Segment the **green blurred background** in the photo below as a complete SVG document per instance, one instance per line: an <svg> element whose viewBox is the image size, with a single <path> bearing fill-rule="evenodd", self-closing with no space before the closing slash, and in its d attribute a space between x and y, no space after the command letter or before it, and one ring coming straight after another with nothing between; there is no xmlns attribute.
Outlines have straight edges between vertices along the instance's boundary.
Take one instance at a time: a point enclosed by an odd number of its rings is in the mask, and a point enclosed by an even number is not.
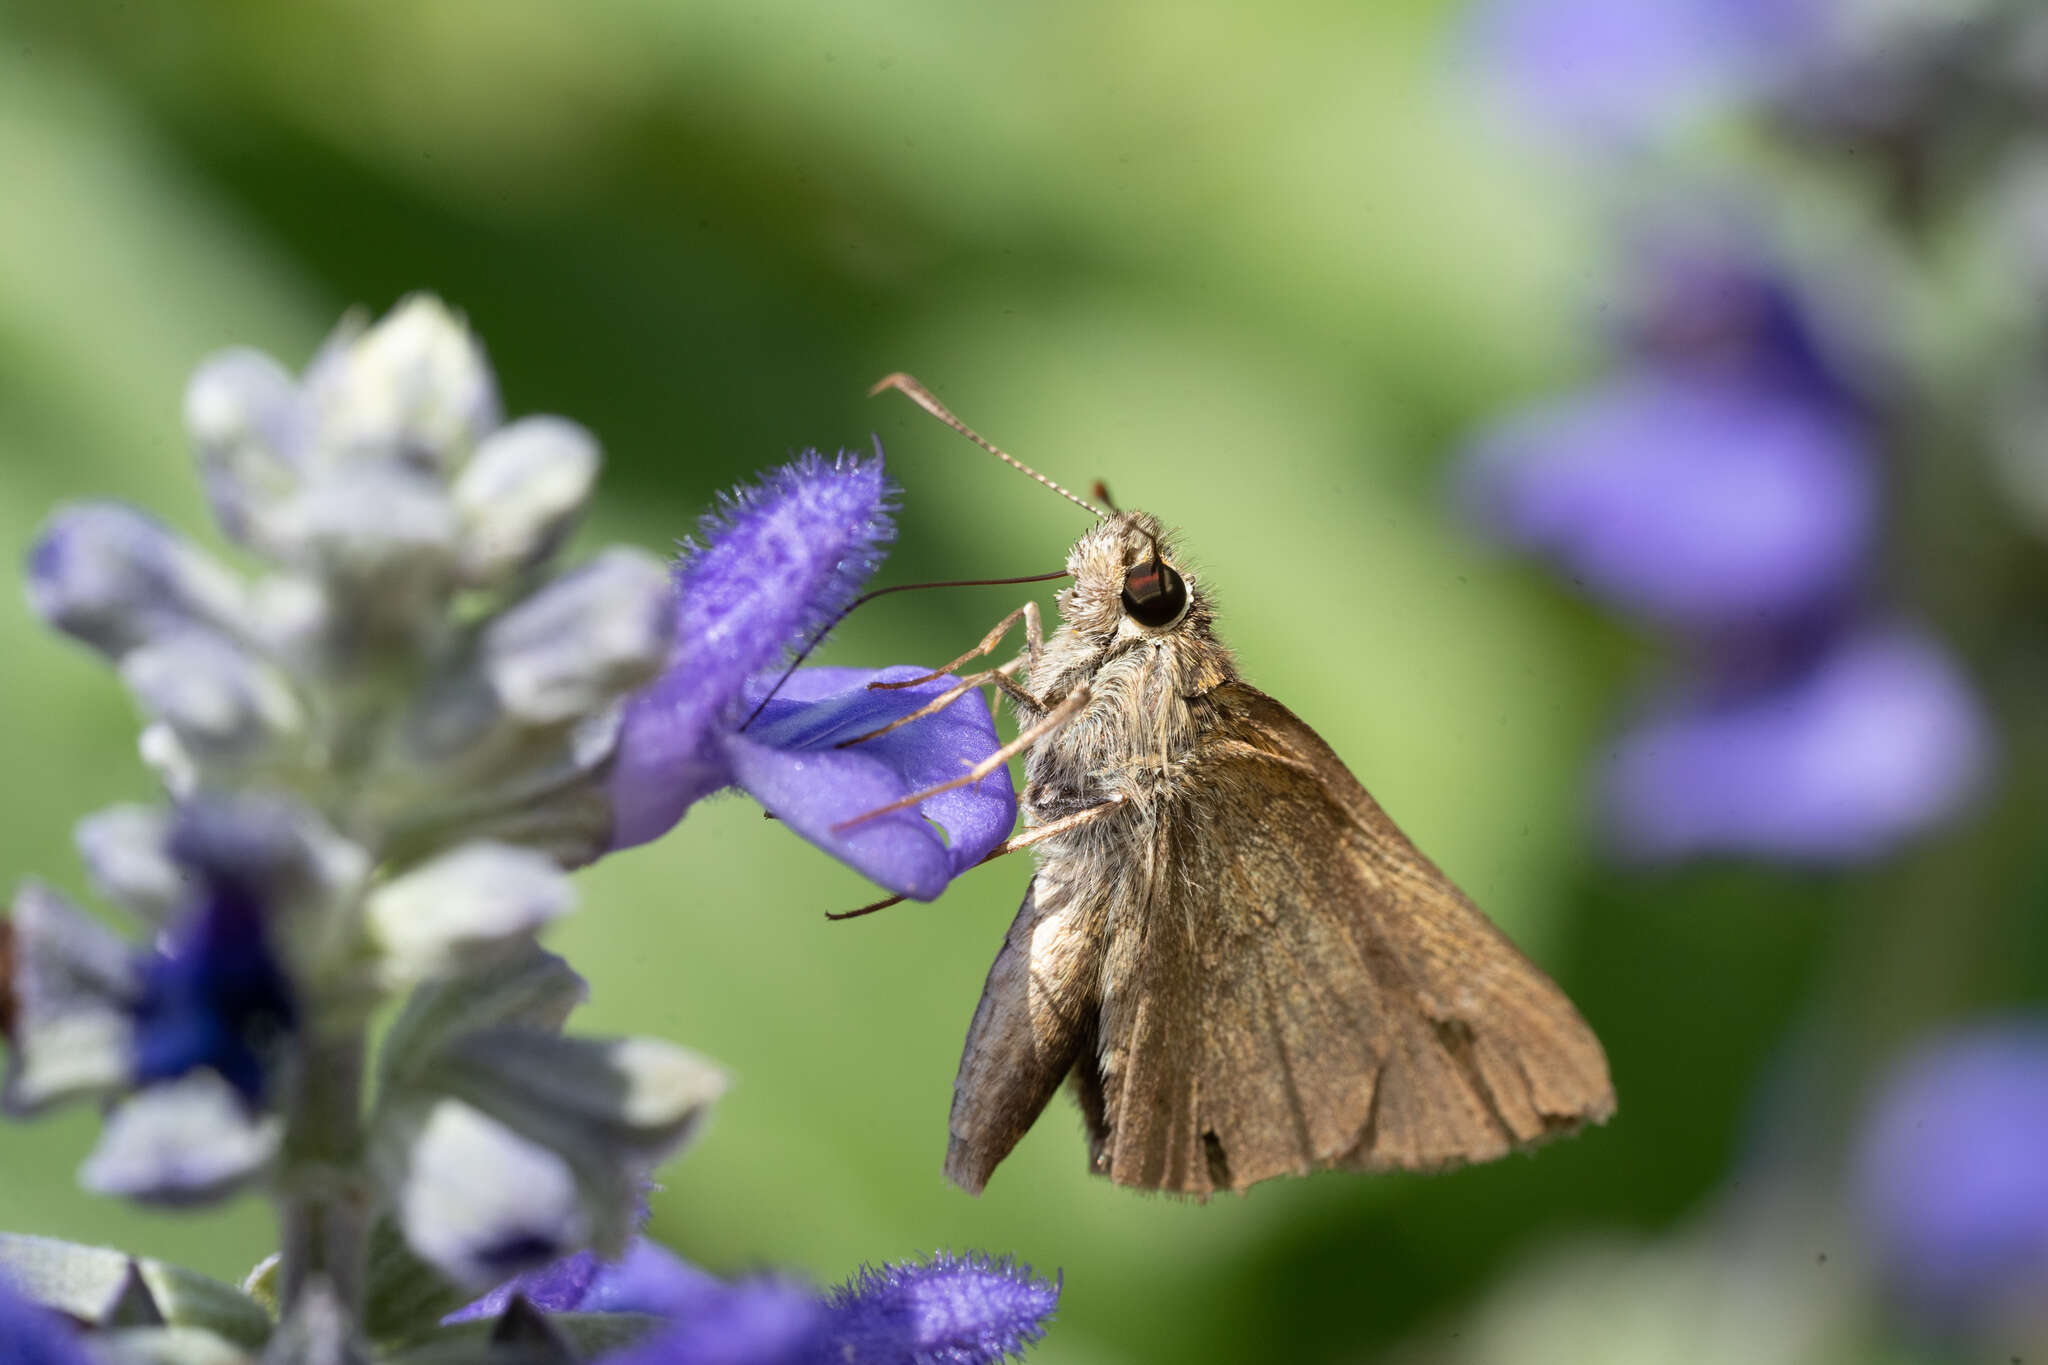
<svg viewBox="0 0 2048 1365"><path fill-rule="evenodd" d="M429 288L465 311L491 351L510 413L562 412L599 433L609 467L586 539L666 548L719 490L800 448L886 444L905 507L885 582L1056 569L1083 518L899 402L861 396L886 371L914 371L986 434L1070 484L1094 479L1184 529L1248 676L1316 726L1414 836L1571 991L1609 1046L1622 1108L1613 1126L1530 1157L1439 1178L1318 1176L1199 1206L1123 1192L1086 1176L1080 1124L1062 1097L977 1201L941 1178L949 1088L966 1023L1029 873L1017 860L976 872L940 901L838 926L820 917L874 893L737 798L705 804L668 838L583 873L584 908L553 940L594 982L583 1028L670 1035L730 1065L738 1085L655 1201L657 1234L719 1272L788 1265L822 1280L940 1246L1010 1251L1068 1283L1043 1362L1365 1359L1444 1346L1502 1276L1592 1238L1620 1277L1713 1197L1753 1137L1757 1094L1798 1021L1828 1004L1889 911L1833 884L1734 872L1623 879L1598 863L1583 806L1584 776L1638 647L1534 570L1486 553L1450 514L1445 461L1483 416L1584 366L1579 292L1598 266L1567 182L1487 141L1449 54L1455 6L1431 0L1240 6L628 0L182 5L51 1L0 5L0 561L17 565L46 509L63 498L123 496L198 534L205 520L180 430L182 383L209 351L247 342L301 365L343 310ZM100 662L40 631L15 590L0 594L6 781L0 788L0 880L35 874L82 891L68 827L99 804L149 796L128 699ZM255 1204L191 1219L139 1214L74 1190L93 1119L73 1114L0 1134L0 1227L118 1243L238 1278L271 1236ZM849 622L823 659L871 665L948 658L1019 600L1013 588L894 598ZM1751 1267L1792 1293L1823 1297L1846 1257L1816 1224Z"/></svg>

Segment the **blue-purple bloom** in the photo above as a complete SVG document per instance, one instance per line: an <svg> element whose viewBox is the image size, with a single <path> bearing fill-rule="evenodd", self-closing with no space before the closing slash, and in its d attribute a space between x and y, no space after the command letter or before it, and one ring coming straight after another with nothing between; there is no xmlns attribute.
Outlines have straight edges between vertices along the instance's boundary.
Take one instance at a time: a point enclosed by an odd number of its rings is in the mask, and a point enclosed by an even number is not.
<svg viewBox="0 0 2048 1365"><path fill-rule="evenodd" d="M1822 37L1824 4L1809 0L1485 0L1472 17L1464 39L1468 57L1509 97L1516 115L1597 147L1632 146L1675 130L1691 119L1726 110L1776 84L1791 68L1792 60Z"/></svg>
<svg viewBox="0 0 2048 1365"><path fill-rule="evenodd" d="M924 900L939 895L951 877L984 857L1014 824L1015 796L1005 769L905 810L835 833L833 826L961 774L997 747L992 720L978 693L877 740L837 747L919 709L954 681L945 678L916 688L869 690L867 683L917 677L919 670L799 669L755 715L789 655L836 619L863 586L893 535L891 488L877 459L843 455L829 462L813 452L729 496L699 527L700 542L686 545L675 572L676 636L670 664L628 704L608 791L614 810L614 848L645 842L670 828L695 801L720 788L739 785L791 828L892 890Z"/></svg>
<svg viewBox="0 0 2048 1365"><path fill-rule="evenodd" d="M1854 1191L1875 1259L1893 1291L1933 1329L1953 1333L1993 1325L2008 1315L2039 1314L2048 1297L2048 1020L2032 1017L1983 1024L1930 1041L1900 1064L1886 1083L1866 1123L1856 1157Z"/></svg>
<svg viewBox="0 0 2048 1365"><path fill-rule="evenodd" d="M1622 354L1617 373L1581 394L1507 419L1480 439L1465 468L1463 492L1480 525L1501 541L1547 557L1583 591L1654 623L1695 631L1775 627L1851 597L1867 565L1878 518L1877 459L1856 383L1834 357L1817 317L1754 244L1732 234L1655 236L1637 245L1614 341Z"/></svg>
<svg viewBox="0 0 2048 1365"><path fill-rule="evenodd" d="M1792 615L1847 594L1864 567L1876 513L1874 473L1858 430L1839 413L1791 395L1724 380L1703 382L1639 372L1509 421L1484 439L1469 471L1471 503L1485 528L1501 540L1550 558L1575 585L1617 607L1653 620L1697 629L1748 625Z"/></svg>
<svg viewBox="0 0 2048 1365"><path fill-rule="evenodd" d="M1656 233L1637 243L1627 296L1609 330L1620 354L1615 374L1581 394L1502 422L1480 440L1463 470L1463 494L1477 521L1498 540L1546 557L1584 593L1681 637L1696 674L1657 701L1613 745L1602 778L1602 814L1617 848L1649 861L1729 854L1808 863L1869 859L1961 808L1989 768L1986 721L1967 683L1930 635L1880 619L1866 599L1879 522L1882 459L1867 356L1851 354L1817 305L1749 234L1720 229Z"/></svg>
<svg viewBox="0 0 2048 1365"><path fill-rule="evenodd" d="M11 1365L92 1365L91 1358L79 1340L77 1330L54 1312L24 1299L0 1277L0 1359Z"/></svg>
<svg viewBox="0 0 2048 1365"><path fill-rule="evenodd" d="M297 1027L297 1008L290 984L269 949L264 907L237 890L216 888L143 966L141 995L136 1005L135 1079L140 1085L175 1079L203 1066L215 1070L252 1106L265 1097L264 1049Z"/></svg>
<svg viewBox="0 0 2048 1365"><path fill-rule="evenodd" d="M674 1319L676 1324L605 1360L605 1365L988 1365L1018 1354L1039 1338L1058 1301L1060 1287L1006 1258L938 1253L928 1261L863 1269L848 1283L819 1296L796 1281L768 1275L726 1284L642 1239L616 1264L607 1264L586 1253L509 1282L451 1317L451 1322L490 1317L502 1312L515 1294L549 1312L641 1312Z"/></svg>
<svg viewBox="0 0 2048 1365"><path fill-rule="evenodd" d="M1991 758L1985 719L1971 690L1941 648L1921 632L1896 625L1866 627L1838 639L1790 675L1728 695L1670 705L1639 720L1618 740L1607 761L1602 788L1608 827L1621 852L1661 862L1710 855L1750 856L1797 862L1840 862L1872 858L1959 808L1980 788Z"/></svg>
<svg viewBox="0 0 2048 1365"><path fill-rule="evenodd" d="M141 964L139 997L135 1003L134 1068L138 1085L175 1079L201 1067L211 1067L253 1107L265 1098L265 1054L298 1027L298 1007L291 983L271 950L270 903L290 876L298 846L294 832L266 807L200 802L182 812L167 851L195 888L194 906L162 938Z"/></svg>

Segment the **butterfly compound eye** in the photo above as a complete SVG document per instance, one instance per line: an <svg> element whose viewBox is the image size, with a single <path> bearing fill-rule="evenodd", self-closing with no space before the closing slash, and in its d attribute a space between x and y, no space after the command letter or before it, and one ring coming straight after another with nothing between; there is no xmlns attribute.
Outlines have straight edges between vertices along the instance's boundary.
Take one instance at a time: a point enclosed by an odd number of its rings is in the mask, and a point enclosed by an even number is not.
<svg viewBox="0 0 2048 1365"><path fill-rule="evenodd" d="M1182 615L1188 605L1188 594L1185 582L1175 569L1155 558L1135 565L1126 572L1121 599L1122 607L1126 614L1143 626L1156 629L1170 625Z"/></svg>

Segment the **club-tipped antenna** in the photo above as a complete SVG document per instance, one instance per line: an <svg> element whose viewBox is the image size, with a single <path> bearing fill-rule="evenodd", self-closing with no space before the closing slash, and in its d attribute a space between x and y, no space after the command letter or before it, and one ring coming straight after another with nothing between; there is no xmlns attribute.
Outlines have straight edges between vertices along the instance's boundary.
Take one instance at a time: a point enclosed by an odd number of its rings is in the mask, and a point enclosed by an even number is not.
<svg viewBox="0 0 2048 1365"><path fill-rule="evenodd" d="M1110 515L1047 476L1024 464L982 437L958 418L915 378L906 373L898 372L885 377L870 389L869 396L875 396L889 389L899 390L926 411L993 455L1100 519Z"/></svg>

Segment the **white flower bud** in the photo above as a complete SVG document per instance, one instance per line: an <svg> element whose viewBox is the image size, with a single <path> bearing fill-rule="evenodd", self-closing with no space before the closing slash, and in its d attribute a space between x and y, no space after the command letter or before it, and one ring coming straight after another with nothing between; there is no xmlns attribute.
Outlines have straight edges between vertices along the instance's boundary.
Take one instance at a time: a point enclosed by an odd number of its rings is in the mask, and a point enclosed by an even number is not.
<svg viewBox="0 0 2048 1365"><path fill-rule="evenodd" d="M84 817L74 827L73 838L95 888L101 895L153 925L166 924L191 893L185 874L168 854L167 843L171 826L170 812L165 808L123 804Z"/></svg>
<svg viewBox="0 0 2048 1365"><path fill-rule="evenodd" d="M127 1006L139 985L127 945L51 890L33 882L21 888L11 907L11 993L14 1004L13 1032L4 1095L5 1108L16 1114L32 1112L56 1101L117 1089L129 1078L133 1027Z"/></svg>
<svg viewBox="0 0 2048 1365"><path fill-rule="evenodd" d="M186 391L185 422L194 443L207 493L219 525L234 538L262 550L270 547L266 514L289 494L301 476L299 462L306 434L306 413L296 381L277 361L257 351L238 348L213 357L195 374Z"/></svg>
<svg viewBox="0 0 2048 1365"><path fill-rule="evenodd" d="M585 429L564 419L544 416L523 419L487 437L452 487L452 495L460 528L460 572L464 582L476 587L494 584L550 555L567 533L591 492L599 464L597 443Z"/></svg>
<svg viewBox="0 0 2048 1365"><path fill-rule="evenodd" d="M62 509L50 519L31 553L27 589L32 608L51 625L117 658L145 642L202 626L228 625L239 619L244 601L241 586L222 566L147 516L116 503L85 503Z"/></svg>
<svg viewBox="0 0 2048 1365"><path fill-rule="evenodd" d="M123 680L150 714L176 730L184 750L200 760L242 761L297 735L303 724L302 710L286 679L268 664L213 634L191 631L146 645L125 656L120 669Z"/></svg>
<svg viewBox="0 0 2048 1365"><path fill-rule="evenodd" d="M477 444L499 421L499 400L483 352L461 319L436 298L416 294L351 343L332 374L324 376L314 396L318 409L317 445L322 459L332 461L402 461L446 476L461 467Z"/></svg>
<svg viewBox="0 0 2048 1365"><path fill-rule="evenodd" d="M572 908L573 888L553 860L537 851L478 841L456 848L382 885L368 899L366 910L370 930L385 955L382 976L392 989L447 974L538 928Z"/></svg>
<svg viewBox="0 0 2048 1365"><path fill-rule="evenodd" d="M586 1244L589 1232L571 1169L562 1156L522 1137L463 1102L443 1099L409 1123L415 1132L405 1149L396 1200L400 1221L411 1250L457 1283L482 1290L523 1270L547 1263Z"/></svg>
<svg viewBox="0 0 2048 1365"><path fill-rule="evenodd" d="M175 1081L147 1087L126 1099L111 1112L98 1144L81 1169L80 1182L91 1191L167 1205L185 1205L215 1200L260 1172L275 1154L282 1134L282 1122L277 1116L252 1113L229 1084L213 1071L199 1069Z"/></svg>
<svg viewBox="0 0 2048 1365"><path fill-rule="evenodd" d="M482 645L483 667L504 709L531 724L555 724L592 712L653 676L666 660L673 629L670 588L665 568L655 558L637 550L612 548L514 606L485 628Z"/></svg>

